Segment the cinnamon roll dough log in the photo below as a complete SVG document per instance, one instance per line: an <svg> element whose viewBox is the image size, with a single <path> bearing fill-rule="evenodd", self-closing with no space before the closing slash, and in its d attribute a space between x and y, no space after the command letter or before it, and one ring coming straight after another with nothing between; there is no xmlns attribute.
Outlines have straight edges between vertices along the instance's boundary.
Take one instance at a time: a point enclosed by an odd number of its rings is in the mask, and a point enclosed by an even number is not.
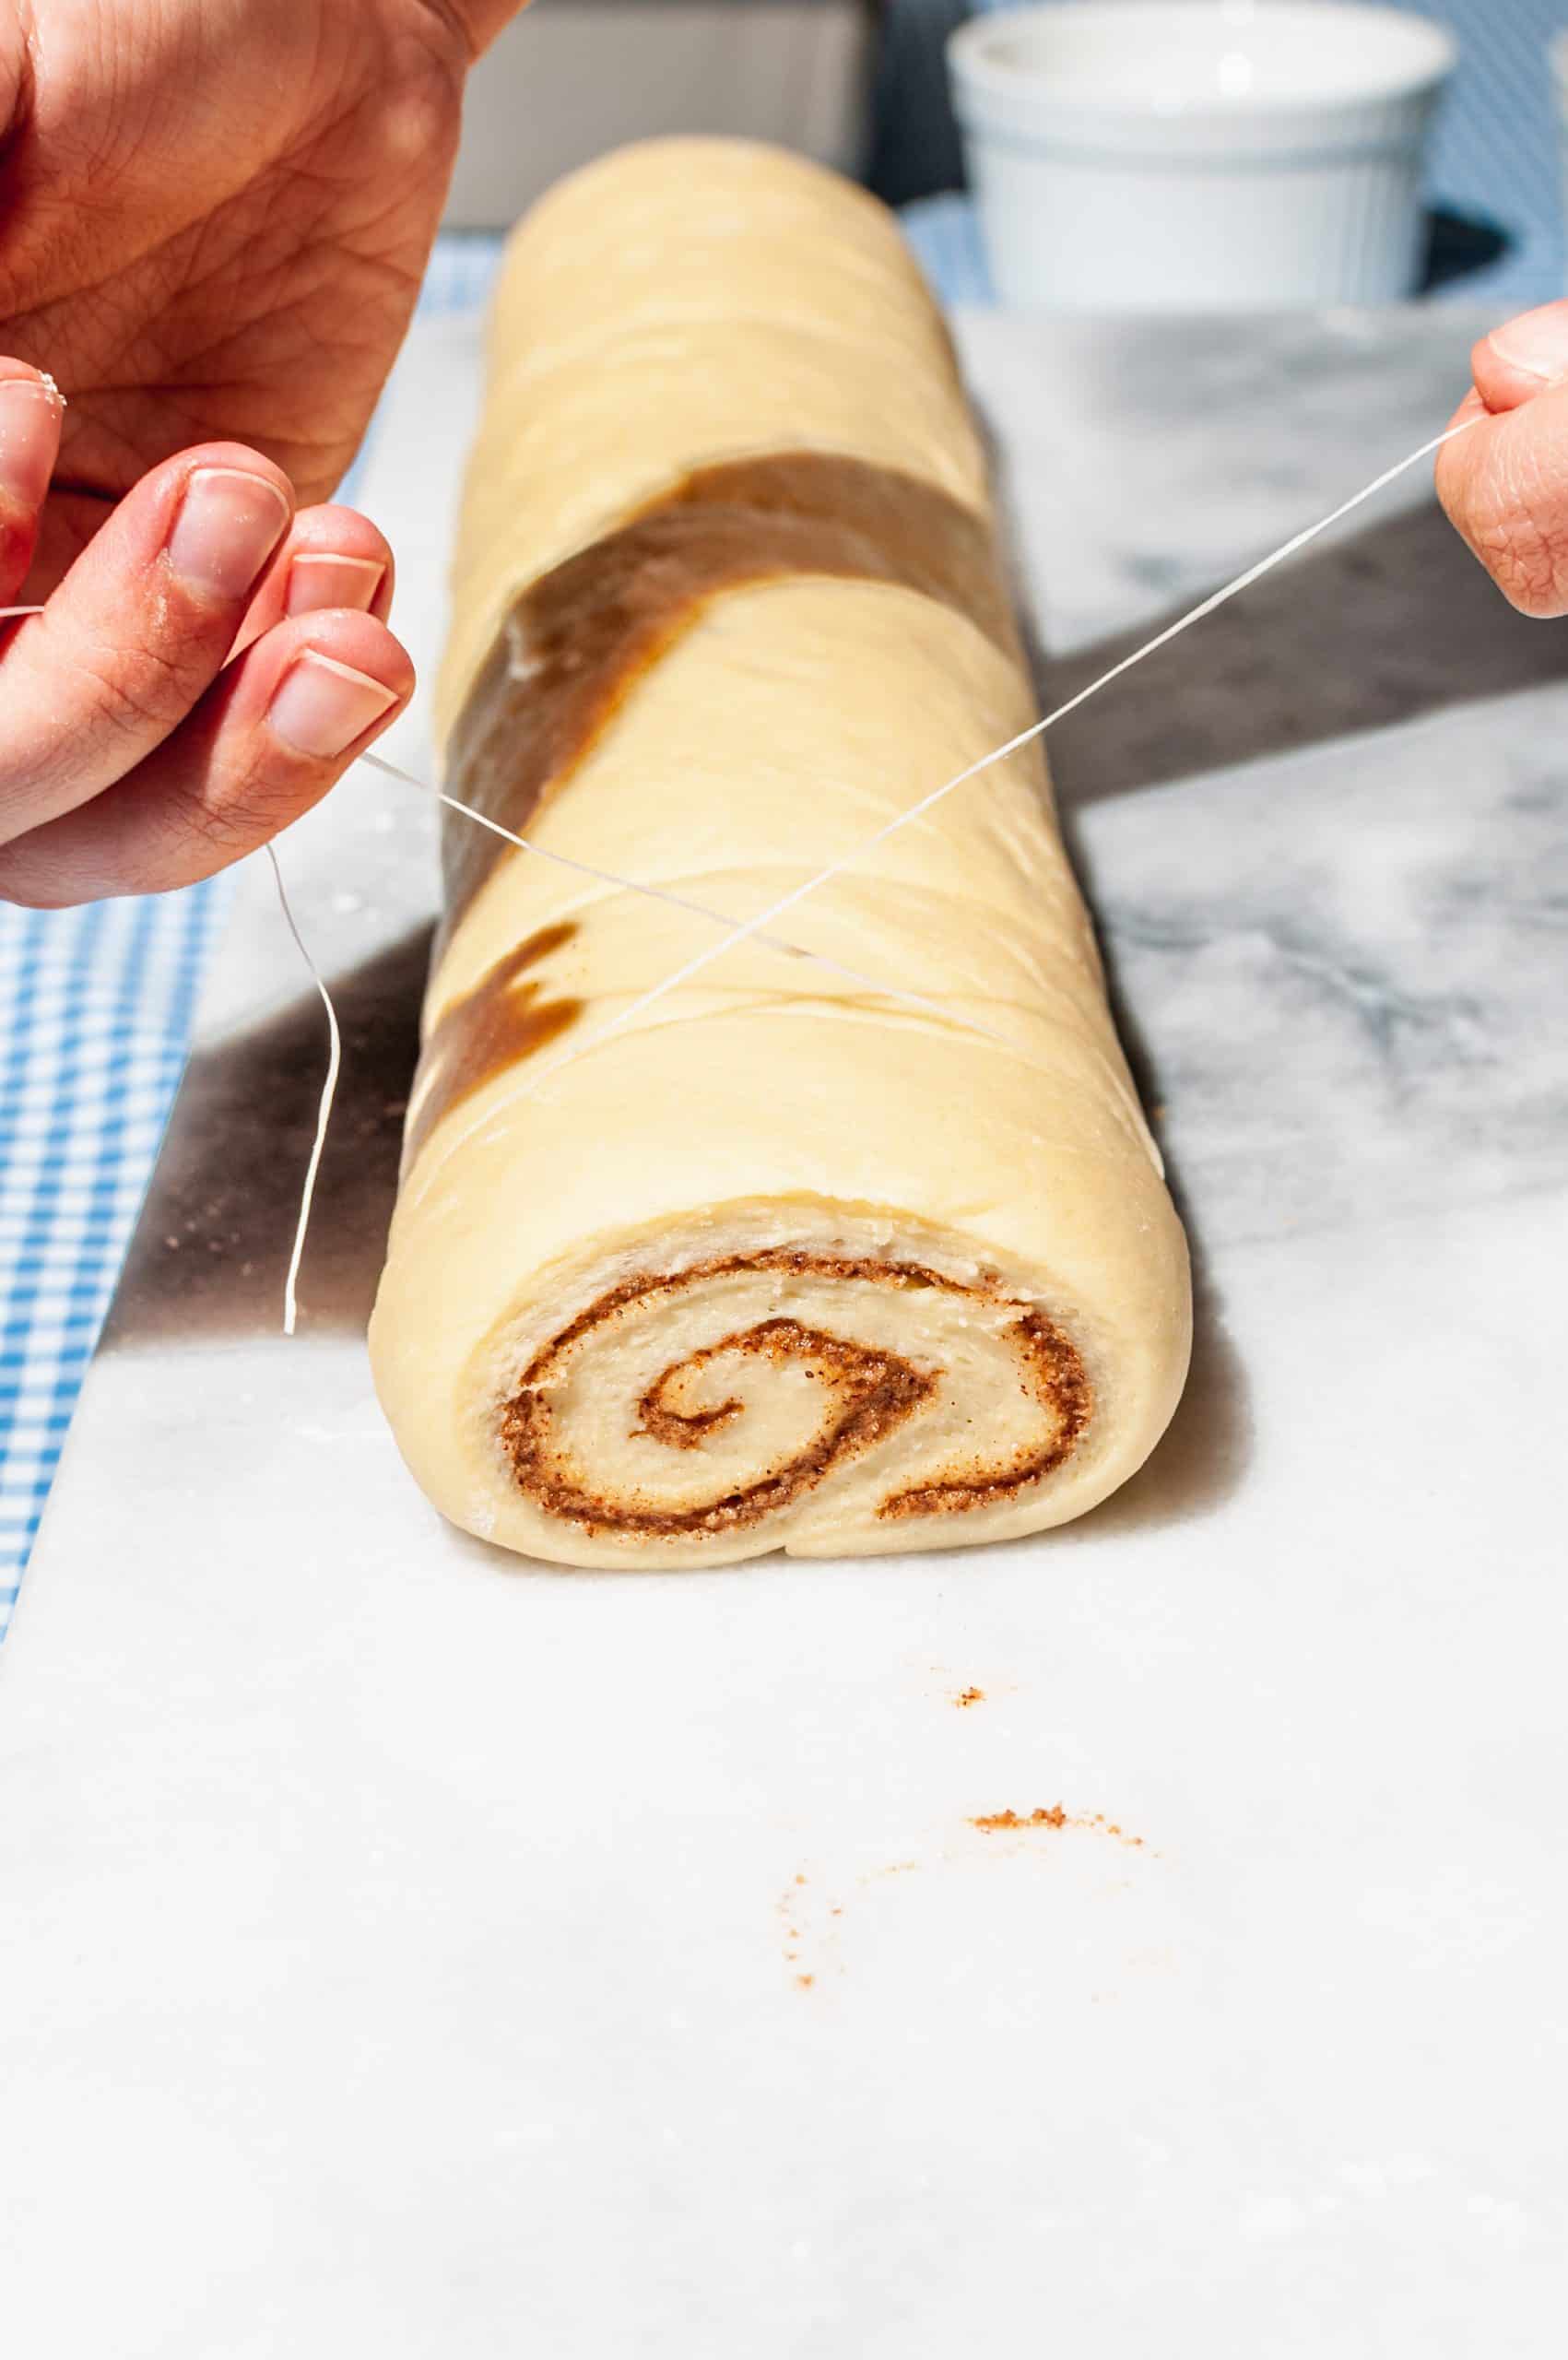
<svg viewBox="0 0 1568 2360"><path fill-rule="evenodd" d="M454 566L456 592L437 695L439 731L449 731L518 589L703 465L776 453L826 453L900 468L985 514L985 465L942 322L891 217L869 195L802 159L743 141L671 140L633 147L560 183L528 215L511 242L490 316L488 396L469 465Z"/></svg>
<svg viewBox="0 0 1568 2360"><path fill-rule="evenodd" d="M371 1342L379 1389L406 1457L430 1497L468 1529L560 1563L671 1564L952 1545L1043 1528L1089 1508L1140 1464L1175 1405L1190 1340L1185 1248L1110 1022L1090 927L1063 856L1036 749L990 769L778 922L790 939L950 1005L970 1031L749 941L601 1041L604 1026L713 938L700 920L513 854L473 861L468 822L454 821L453 903L430 990L401 1195ZM471 479L451 660L462 682L450 744L453 789L552 847L744 915L760 909L1032 717L966 457L973 441L946 348L893 230L862 195L792 159L723 145L672 143L609 160L560 191L518 234L495 343L515 358L497 378ZM588 281L622 275L629 344L656 326L662 286L672 288L666 371L705 390L640 420L634 463L556 500L595 516L591 539L563 551L546 482L530 479L519 538L493 511L486 462L525 408L548 441L571 372L529 368L530 344L577 334L551 217ZM746 402L725 424L668 230L629 252L617 222L633 187L662 220L726 218L732 271L715 324L744 344L749 228L767 270L796 234L796 308L822 297L831 314L797 381L819 436L746 457ZM881 455L876 353L890 313L926 378L919 399L954 423L944 466ZM849 315L819 256L837 224L887 299ZM604 372L626 385L613 313L591 319ZM811 407L824 345L841 348L836 408ZM477 662L464 625L500 602Z"/></svg>

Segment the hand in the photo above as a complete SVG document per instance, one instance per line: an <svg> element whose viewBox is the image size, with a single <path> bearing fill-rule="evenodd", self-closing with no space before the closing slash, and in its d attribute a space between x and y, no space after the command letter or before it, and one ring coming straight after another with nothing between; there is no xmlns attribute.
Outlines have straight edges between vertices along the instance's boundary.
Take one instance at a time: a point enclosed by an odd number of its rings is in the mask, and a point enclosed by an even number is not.
<svg viewBox="0 0 1568 2360"><path fill-rule="evenodd" d="M1455 422L1481 414L1486 421L1440 450L1435 468L1438 494L1453 524L1512 603L1528 616L1555 617L1568 613L1568 302L1559 301L1524 314L1481 339L1472 350L1473 389L1455 415Z"/></svg>
<svg viewBox="0 0 1568 2360"><path fill-rule="evenodd" d="M186 452L150 469L111 512L39 616L0 626L0 896L41 906L190 883L261 844L316 799L392 717L412 689L412 666L383 623L393 587L391 551L373 527L349 509L321 506L298 512L283 469L244 444L219 441ZM60 401L48 383L23 362L0 360L0 606L14 603L28 570L63 419Z"/></svg>
<svg viewBox="0 0 1568 2360"><path fill-rule="evenodd" d="M464 75L478 48L516 9L513 0L0 0L0 312L6 348L53 373L68 396L58 490L42 525L39 579L51 587L113 502L158 463L196 442L241 440L277 461L307 504L329 496L352 456L407 324L440 215L456 143Z"/></svg>
<svg viewBox="0 0 1568 2360"><path fill-rule="evenodd" d="M392 587L391 551L364 518L322 502L351 458L407 321L444 196L467 64L517 5L513 0L0 0L0 312L16 360L0 361L0 605L48 603L36 620L0 625L0 896L43 905L183 884L253 849L318 797L407 699L412 667L384 625ZM63 412L39 372L57 377L70 398Z"/></svg>

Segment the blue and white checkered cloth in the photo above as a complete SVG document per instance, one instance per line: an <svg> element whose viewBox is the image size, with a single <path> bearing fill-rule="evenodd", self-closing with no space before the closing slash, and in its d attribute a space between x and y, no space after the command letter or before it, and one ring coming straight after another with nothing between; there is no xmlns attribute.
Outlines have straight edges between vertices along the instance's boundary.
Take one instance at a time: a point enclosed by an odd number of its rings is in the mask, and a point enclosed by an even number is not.
<svg viewBox="0 0 1568 2360"><path fill-rule="evenodd" d="M183 1068L196 988L227 892L218 880L161 900L124 900L56 914L0 909L0 1001L8 1018L0 1065L0 1632L5 1628L81 1381L111 1294Z"/></svg>
<svg viewBox="0 0 1568 2360"><path fill-rule="evenodd" d="M227 879L174 893L46 914L0 906L0 1637L4 1636L81 1383L110 1302L185 1062L196 993L230 894ZM442 241L420 306L429 313L471 308L485 298L500 242L469 236Z"/></svg>
<svg viewBox="0 0 1568 2360"><path fill-rule="evenodd" d="M0 1078L0 1629L3 1635L80 1385L112 1290L183 1065L195 991L228 896L222 880L181 894L44 915L0 906L0 1006L6 1014ZM1428 9L1459 32L1465 58L1439 134L1435 182L1451 204L1499 216L1515 235L1509 254L1494 272L1456 283L1454 294L1508 312L1552 298L1563 286L1558 136L1544 53L1548 38L1568 20L1562 0L1434 0ZM914 209L910 232L931 277L948 301L985 301L990 295L971 207L956 196ZM423 309L447 312L480 301L493 272L496 241L472 237L442 241L427 283Z"/></svg>

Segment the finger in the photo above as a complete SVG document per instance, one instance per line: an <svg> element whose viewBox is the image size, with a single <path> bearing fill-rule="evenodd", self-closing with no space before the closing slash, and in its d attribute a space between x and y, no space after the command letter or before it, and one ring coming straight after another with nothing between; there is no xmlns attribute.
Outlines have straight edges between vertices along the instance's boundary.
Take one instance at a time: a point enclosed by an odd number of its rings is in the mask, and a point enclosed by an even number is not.
<svg viewBox="0 0 1568 2360"><path fill-rule="evenodd" d="M467 52L466 62L472 64L518 13L520 5L526 6L528 0L448 0L449 11L466 44Z"/></svg>
<svg viewBox="0 0 1568 2360"><path fill-rule="evenodd" d="M1512 410L1535 398L1545 388L1568 378L1568 301L1558 301L1522 314L1482 337L1472 349L1471 362L1475 386L1487 408L1497 413Z"/></svg>
<svg viewBox="0 0 1568 2360"><path fill-rule="evenodd" d="M1454 443L1444 442L1438 450L1434 462L1434 482L1439 497L1445 508L1449 506L1450 494L1459 480L1458 461ZM1473 388L1468 392L1452 415L1445 431L1451 433L1460 426L1471 427L1471 421L1482 419L1490 415L1478 392Z"/></svg>
<svg viewBox="0 0 1568 2360"><path fill-rule="evenodd" d="M1435 476L1439 496L1454 525L1513 605L1524 613L1541 618L1568 614L1568 384L1540 390L1529 403L1490 419L1442 449Z"/></svg>
<svg viewBox="0 0 1568 2360"><path fill-rule="evenodd" d="M27 600L41 604L51 596L114 509L114 502L108 497L55 486L44 504L32 564L22 593Z"/></svg>
<svg viewBox="0 0 1568 2360"><path fill-rule="evenodd" d="M183 722L222 668L257 581L291 521L292 491L280 468L242 445L218 443L188 452L151 471L113 510L40 616L18 626L0 660L0 843L86 802L133 769Z"/></svg>
<svg viewBox="0 0 1568 2360"><path fill-rule="evenodd" d="M387 620L395 580L392 549L374 524L353 509L325 503L299 511L287 538L260 584L242 630L239 643L244 646L289 615L341 608L368 612Z"/></svg>
<svg viewBox="0 0 1568 2360"><path fill-rule="evenodd" d="M39 533L41 514L58 452L64 407L53 382L23 361L0 358L0 605L15 604L30 568Z"/></svg>
<svg viewBox="0 0 1568 2360"><path fill-rule="evenodd" d="M316 802L406 703L415 683L412 662L383 624L371 616L341 610L286 619L234 661L190 719L129 776L91 802L0 849L0 896L38 907L54 907L111 895L166 891L207 877L263 844Z"/></svg>

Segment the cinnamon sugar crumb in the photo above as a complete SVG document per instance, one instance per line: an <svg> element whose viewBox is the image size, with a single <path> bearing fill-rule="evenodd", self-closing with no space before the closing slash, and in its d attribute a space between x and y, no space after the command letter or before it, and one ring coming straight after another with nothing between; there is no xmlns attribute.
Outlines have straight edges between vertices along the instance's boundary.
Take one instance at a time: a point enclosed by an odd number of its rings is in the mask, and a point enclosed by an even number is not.
<svg viewBox="0 0 1568 2360"><path fill-rule="evenodd" d="M984 1692L975 1686L972 1685L967 1687L953 1699L955 1705L961 1708L970 1707L978 1703L984 1701Z"/></svg>
<svg viewBox="0 0 1568 2360"><path fill-rule="evenodd" d="M1068 1827L1102 1832L1129 1848L1145 1848L1143 1837L1126 1834L1119 1823L1111 1822L1101 1812L1080 1815L1068 1814L1062 1804L1037 1808L1024 1815L1010 1809L973 1817L970 1823L984 1833L1021 1830L1036 1826L1047 1826L1056 1829Z"/></svg>
<svg viewBox="0 0 1568 2360"><path fill-rule="evenodd" d="M983 1832L987 1833L1023 1828L1033 1825L1048 1825L1058 1828L1067 1825L1069 1822L1064 1807L1059 1804L1049 1808L1038 1807L1028 1815L1022 1815L1010 1809L973 1818L971 1823Z"/></svg>

